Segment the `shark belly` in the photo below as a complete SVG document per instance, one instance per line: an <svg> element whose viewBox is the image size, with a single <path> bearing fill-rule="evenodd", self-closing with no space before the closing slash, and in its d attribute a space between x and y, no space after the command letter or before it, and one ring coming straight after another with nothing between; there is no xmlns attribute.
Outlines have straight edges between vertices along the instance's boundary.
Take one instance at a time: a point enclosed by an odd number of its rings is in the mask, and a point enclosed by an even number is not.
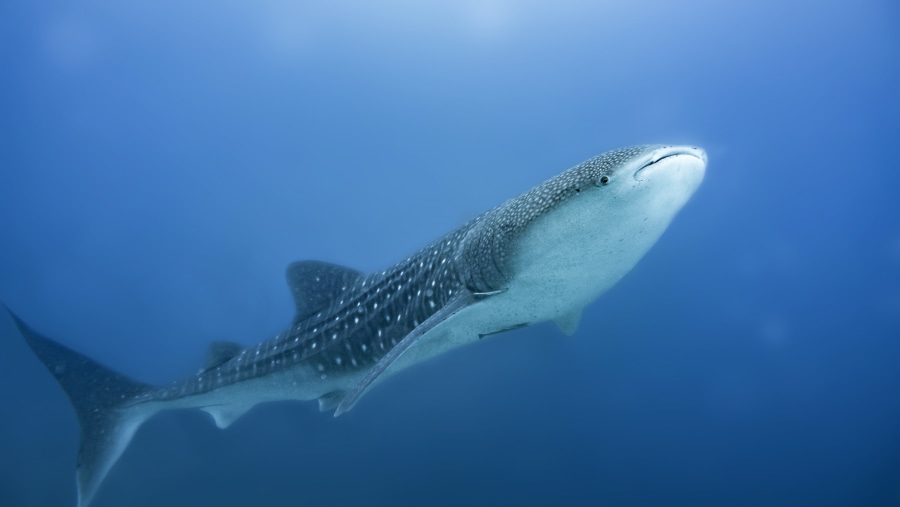
<svg viewBox="0 0 900 507"><path fill-rule="evenodd" d="M218 387L200 392L192 393L185 391L185 386L174 386L168 389L166 399L157 399L139 403L128 409L146 418L161 410L195 408L202 410L210 414L219 428L226 428L256 405L260 403L291 400L298 401L309 401L319 399L333 392L342 392L357 383L363 372L350 372L338 375L321 373L314 361L305 361L298 364L226 384Z"/></svg>

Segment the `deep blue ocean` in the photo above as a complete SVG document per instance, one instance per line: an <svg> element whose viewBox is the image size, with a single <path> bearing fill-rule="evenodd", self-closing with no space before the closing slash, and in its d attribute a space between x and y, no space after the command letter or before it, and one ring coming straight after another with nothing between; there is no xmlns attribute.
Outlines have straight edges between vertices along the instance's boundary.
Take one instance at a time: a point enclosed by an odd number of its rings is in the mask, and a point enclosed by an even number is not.
<svg viewBox="0 0 900 507"><path fill-rule="evenodd" d="M198 410L164 412L144 424L101 488L92 506L690 506L900 506L900 8L895 1L434 1L48 1L6 0L0 12L0 299L40 332L142 382L164 384L197 372L214 339L254 344L289 326L294 311L283 269L294 260L319 259L367 271L382 270L480 213L598 153L638 143L679 143L703 146L710 156L705 182L652 250L619 284L586 309L578 332L569 338L547 323L485 339L394 375L337 420L311 402L261 404L224 431ZM4 314L0 316L0 507L74 506L78 424L68 399Z"/></svg>

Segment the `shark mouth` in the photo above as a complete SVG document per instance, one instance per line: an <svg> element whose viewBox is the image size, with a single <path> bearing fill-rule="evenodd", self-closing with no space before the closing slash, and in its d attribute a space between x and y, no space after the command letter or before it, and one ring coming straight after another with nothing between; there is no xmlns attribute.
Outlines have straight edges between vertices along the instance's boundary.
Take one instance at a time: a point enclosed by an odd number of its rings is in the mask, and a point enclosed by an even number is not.
<svg viewBox="0 0 900 507"><path fill-rule="evenodd" d="M654 150L647 162L634 173L634 179L641 181L642 172L648 169L652 169L660 167L659 163L664 160L684 156L696 158L701 161L703 166L706 166L707 157L705 152L701 148L679 146L677 147L665 147Z"/></svg>

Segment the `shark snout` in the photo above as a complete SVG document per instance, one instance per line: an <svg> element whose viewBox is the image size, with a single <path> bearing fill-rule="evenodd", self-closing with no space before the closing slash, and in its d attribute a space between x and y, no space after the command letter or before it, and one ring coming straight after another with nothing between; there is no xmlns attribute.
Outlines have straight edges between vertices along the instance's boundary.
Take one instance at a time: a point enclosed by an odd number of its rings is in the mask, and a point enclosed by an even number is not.
<svg viewBox="0 0 900 507"><path fill-rule="evenodd" d="M663 146L653 150L648 156L646 160L634 173L634 178L639 181L645 180L660 172L683 171L694 173L702 179L707 163L707 154L702 148L691 146Z"/></svg>

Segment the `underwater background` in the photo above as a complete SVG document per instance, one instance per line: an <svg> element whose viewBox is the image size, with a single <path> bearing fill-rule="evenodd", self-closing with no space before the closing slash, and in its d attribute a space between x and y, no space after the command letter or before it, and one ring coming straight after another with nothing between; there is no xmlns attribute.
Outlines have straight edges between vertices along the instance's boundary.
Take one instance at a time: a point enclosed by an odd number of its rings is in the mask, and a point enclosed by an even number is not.
<svg viewBox="0 0 900 507"><path fill-rule="evenodd" d="M38 330L138 380L163 384L196 372L213 339L253 344L289 325L293 303L282 276L286 264L299 259L321 259L366 271L383 269L467 220L597 153L637 143L680 143L704 146L710 158L705 182L654 248L623 281L586 309L578 332L570 339L550 323L499 335L406 370L373 389L351 412L334 420L313 402L262 404L223 432L201 411L165 411L144 424L99 491L93 506L488 506L900 506L900 4L893 1L411 1L6 1L0 14L0 299ZM76 418L64 393L27 347L8 317L0 315L0 506L75 506Z"/></svg>

